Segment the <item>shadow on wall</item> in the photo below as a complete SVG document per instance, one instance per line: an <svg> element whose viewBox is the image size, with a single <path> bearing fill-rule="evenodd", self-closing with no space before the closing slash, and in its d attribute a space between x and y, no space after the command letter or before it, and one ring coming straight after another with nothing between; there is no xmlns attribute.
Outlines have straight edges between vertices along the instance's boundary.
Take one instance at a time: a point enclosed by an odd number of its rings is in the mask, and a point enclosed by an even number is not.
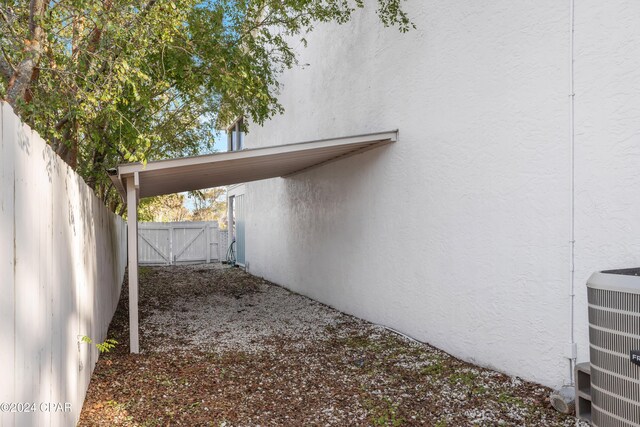
<svg viewBox="0 0 640 427"><path fill-rule="evenodd" d="M288 205L291 216L290 220L292 227L298 230L309 230L314 233L331 231L335 232L337 228L344 227L344 219L351 209L351 204L355 202L371 204L376 196L376 189L372 188L371 181L373 171L377 170L377 165L385 161L385 157L393 149L393 145L387 145L299 174L285 178L285 191Z"/></svg>
<svg viewBox="0 0 640 427"><path fill-rule="evenodd" d="M283 182L286 207L282 210L288 217L284 219L290 232L285 234L287 267L291 274L291 284L303 288L295 290L326 302L331 301L324 297L334 290L344 292L350 277L360 273L359 245L363 244L362 234L379 227L376 223L381 214L379 204L388 202L380 201L375 184L376 179L372 175L380 171L395 146L391 144L300 174L289 177ZM326 265L333 265L344 273L339 276L344 283L335 283L335 276ZM311 277L323 286L307 286Z"/></svg>

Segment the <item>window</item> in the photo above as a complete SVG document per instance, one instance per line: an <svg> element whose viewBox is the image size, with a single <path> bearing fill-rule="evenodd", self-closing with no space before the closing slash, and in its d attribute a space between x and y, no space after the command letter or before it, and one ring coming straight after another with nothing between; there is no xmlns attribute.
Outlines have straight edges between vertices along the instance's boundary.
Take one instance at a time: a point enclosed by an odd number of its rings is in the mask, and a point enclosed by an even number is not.
<svg viewBox="0 0 640 427"><path fill-rule="evenodd" d="M243 130L244 126L243 118L239 118L232 126L228 128L228 151L238 151L244 149L244 134Z"/></svg>

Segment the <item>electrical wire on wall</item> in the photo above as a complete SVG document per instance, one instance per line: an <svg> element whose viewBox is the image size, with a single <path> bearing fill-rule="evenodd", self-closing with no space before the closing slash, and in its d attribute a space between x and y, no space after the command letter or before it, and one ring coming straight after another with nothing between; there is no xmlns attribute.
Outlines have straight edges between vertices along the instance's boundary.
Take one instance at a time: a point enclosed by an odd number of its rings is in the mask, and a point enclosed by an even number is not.
<svg viewBox="0 0 640 427"><path fill-rule="evenodd" d="M569 364L569 374L570 384L574 386L574 369L576 360L575 325L575 315L574 311L575 301L575 101L574 78L574 42L575 20L575 0L569 0L570 4L570 26L569 55L570 59L569 64L569 79L570 83L569 94L569 113L571 169L571 208L570 253L570 285L569 294L570 304L569 335L570 339L568 352Z"/></svg>

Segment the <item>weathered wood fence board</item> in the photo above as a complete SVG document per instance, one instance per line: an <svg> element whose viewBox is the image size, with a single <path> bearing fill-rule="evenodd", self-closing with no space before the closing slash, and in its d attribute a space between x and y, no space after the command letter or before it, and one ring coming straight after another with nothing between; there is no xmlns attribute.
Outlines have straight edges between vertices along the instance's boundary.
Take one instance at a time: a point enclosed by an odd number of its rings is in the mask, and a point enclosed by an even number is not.
<svg viewBox="0 0 640 427"><path fill-rule="evenodd" d="M0 286L2 293L0 300L0 345L4 344L4 348L13 349L13 344L15 328L14 315L15 294L14 271L14 243L15 239L14 214L15 199L14 182L14 151L16 144L9 144L4 141L14 140L15 124L11 116L5 118L4 107L0 116L2 131L0 142L0 225L2 234L0 238ZM4 375L0 389L0 402L8 402L13 396L15 375ZM0 366L4 366L9 371L13 369L15 358L15 351L0 351ZM0 425L9 426L14 418L10 413L0 412Z"/></svg>

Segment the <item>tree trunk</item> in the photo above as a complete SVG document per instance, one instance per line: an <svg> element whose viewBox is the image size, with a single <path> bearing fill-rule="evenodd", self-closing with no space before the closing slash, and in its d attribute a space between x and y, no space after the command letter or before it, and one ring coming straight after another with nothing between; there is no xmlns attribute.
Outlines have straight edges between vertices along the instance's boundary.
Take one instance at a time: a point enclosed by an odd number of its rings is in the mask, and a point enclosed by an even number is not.
<svg viewBox="0 0 640 427"><path fill-rule="evenodd" d="M43 50L43 45L45 33L41 25L42 20L48 4L47 0L31 0L30 7L29 25L31 40L25 41L26 58L15 67L15 71L9 82L7 93L7 101L15 108L20 101L26 101L25 96L33 81L38 75L36 70Z"/></svg>

